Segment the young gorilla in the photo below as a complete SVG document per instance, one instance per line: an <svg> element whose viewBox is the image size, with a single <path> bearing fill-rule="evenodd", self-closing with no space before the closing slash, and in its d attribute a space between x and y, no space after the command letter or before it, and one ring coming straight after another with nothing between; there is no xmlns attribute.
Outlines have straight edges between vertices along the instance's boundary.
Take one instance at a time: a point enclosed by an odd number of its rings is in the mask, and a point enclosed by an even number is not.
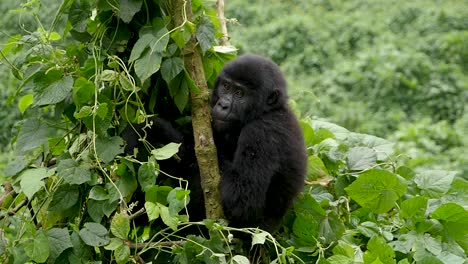
<svg viewBox="0 0 468 264"><path fill-rule="evenodd" d="M277 65L262 57L255 55L244 55L227 63L217 77L211 99L213 132L221 171L220 189L225 216L233 227L258 227L271 232L276 228L298 194L302 191L306 172L307 156L301 128L287 103L286 82ZM149 133L151 144L175 142L183 143L178 155L183 159L179 163L169 160L160 165L162 170L176 176L182 176L190 180L191 200L189 206L191 220L196 221L201 220L205 217L203 197L193 146L193 137L191 133L185 136L172 127L170 123L157 117ZM137 144L138 138L133 130L126 130L123 135L127 142L126 152L130 153Z"/></svg>
<svg viewBox="0 0 468 264"><path fill-rule="evenodd" d="M211 101L214 136L221 170L221 180L220 189L225 216L230 221L230 225L238 227L259 227L270 232L276 228L298 194L303 188L306 171L307 156L301 128L287 103L286 82L277 65L271 61L256 55L243 55L225 65L216 80Z"/></svg>

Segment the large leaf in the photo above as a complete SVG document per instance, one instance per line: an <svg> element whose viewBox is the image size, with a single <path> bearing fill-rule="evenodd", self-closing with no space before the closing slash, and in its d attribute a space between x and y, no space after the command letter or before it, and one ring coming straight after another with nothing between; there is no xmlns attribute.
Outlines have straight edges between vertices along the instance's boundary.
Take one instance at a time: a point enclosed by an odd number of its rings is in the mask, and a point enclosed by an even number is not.
<svg viewBox="0 0 468 264"><path fill-rule="evenodd" d="M181 58L177 57L173 57L175 58L169 58L165 60L162 64L161 69L162 78L168 83L173 79L183 70L184 66L184 62Z"/></svg>
<svg viewBox="0 0 468 264"><path fill-rule="evenodd" d="M363 173L350 185L345 189L352 199L356 201L360 205L371 210L376 213L384 213L390 210L394 206L396 201L406 192L406 185L399 180L397 176L390 172L383 170L373 169Z"/></svg>
<svg viewBox="0 0 468 264"><path fill-rule="evenodd" d="M127 237L130 231L130 222L129 217L125 215L120 213L116 213L113 218L111 222L111 225L110 229L113 235L121 239L127 239Z"/></svg>
<svg viewBox="0 0 468 264"><path fill-rule="evenodd" d="M62 211L70 208L78 202L79 194L79 192L78 185L73 185L63 184L54 192L52 200L49 205L48 211Z"/></svg>
<svg viewBox="0 0 468 264"><path fill-rule="evenodd" d="M74 160L70 159L62 160L58 163L57 170L57 174L64 179L66 183L73 184L81 184L91 180L91 172L89 169L89 167L84 164L80 164Z"/></svg>
<svg viewBox="0 0 468 264"><path fill-rule="evenodd" d="M29 169L25 171L19 176L21 189L26 196L30 199L32 198L34 194L42 188L45 184L43 180L43 179L48 177L52 175L53 174L53 170L48 170L45 168L35 168L33 169Z"/></svg>
<svg viewBox="0 0 468 264"><path fill-rule="evenodd" d="M140 11L143 1L144 0L119 0L120 5L119 6L119 15L122 20L126 23L129 23L137 12Z"/></svg>
<svg viewBox="0 0 468 264"><path fill-rule="evenodd" d="M50 254L49 261L54 262L57 257L65 250L69 248L73 247L70 237L69 232L67 228L55 228L48 230L46 233L48 238L50 249Z"/></svg>
<svg viewBox="0 0 468 264"><path fill-rule="evenodd" d="M203 53L204 53L209 49L210 49L215 39L215 29L213 24L210 19L206 18L208 17L202 16L197 26L195 34Z"/></svg>
<svg viewBox="0 0 468 264"><path fill-rule="evenodd" d="M160 68L162 58L162 54L158 52L153 52L150 48L146 48L142 55L142 57L135 62L135 72L142 82L143 82L148 79L151 75L157 72Z"/></svg>
<svg viewBox="0 0 468 264"><path fill-rule="evenodd" d="M352 171L360 171L368 169L376 165L377 158L377 154L373 149L365 147L354 147L349 150L347 154L347 161L348 169Z"/></svg>
<svg viewBox="0 0 468 264"><path fill-rule="evenodd" d="M48 140L48 134L49 130L47 126L43 124L36 118L26 119L21 128L21 129L17 139L16 148L16 152L19 154L23 154L35 149L45 144L47 144Z"/></svg>
<svg viewBox="0 0 468 264"><path fill-rule="evenodd" d="M34 99L33 106L40 106L44 105L55 104L64 100L67 96L71 95L71 93L73 86L73 78L70 76L66 76L62 78L51 83L44 84L38 83L34 89Z"/></svg>
<svg viewBox="0 0 468 264"><path fill-rule="evenodd" d="M455 203L448 203L443 205L442 205L434 211L431 215L432 218L441 221L450 236L458 240L463 240L468 234L468 211L459 205Z"/></svg>
<svg viewBox="0 0 468 264"><path fill-rule="evenodd" d="M38 230L34 238L30 240L24 245L24 249L26 253L31 259L32 260L38 263L41 263L46 261L49 257L50 252L49 249L49 242L47 238L47 237L42 230Z"/></svg>
<svg viewBox="0 0 468 264"><path fill-rule="evenodd" d="M457 172L453 171L435 170L427 170L429 171L424 171L420 173L415 176L414 181L421 190L423 194L427 194L429 197L438 198L445 194L449 189L454 178Z"/></svg>
<svg viewBox="0 0 468 264"><path fill-rule="evenodd" d="M141 165L138 170L138 181L143 191L147 191L146 190L149 186L153 186L156 182L156 180L158 173L155 162L149 162Z"/></svg>
<svg viewBox="0 0 468 264"><path fill-rule="evenodd" d="M85 243L86 244L90 246L103 246L108 244L109 242L108 232L106 228L100 224L91 222L87 222L89 223L85 223L83 228L79 231L79 234L81 238Z"/></svg>
<svg viewBox="0 0 468 264"><path fill-rule="evenodd" d="M117 155L123 152L123 139L117 136L113 136L115 137L97 137L96 140L96 151L98 155L98 156L104 163L108 163L112 161L115 157Z"/></svg>
<svg viewBox="0 0 468 264"><path fill-rule="evenodd" d="M170 143L164 146L164 147L152 150L152 154L155 158L157 160L165 160L170 158L177 153L181 144L174 143Z"/></svg>

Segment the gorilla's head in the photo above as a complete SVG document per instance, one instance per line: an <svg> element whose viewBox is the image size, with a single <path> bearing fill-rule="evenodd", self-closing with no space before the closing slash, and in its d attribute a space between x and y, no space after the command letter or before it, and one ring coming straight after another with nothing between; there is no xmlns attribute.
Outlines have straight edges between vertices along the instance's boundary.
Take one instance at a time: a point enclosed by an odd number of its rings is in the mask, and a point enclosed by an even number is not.
<svg viewBox="0 0 468 264"><path fill-rule="evenodd" d="M260 56L248 54L239 57L227 63L221 71L216 80L211 100L213 122L215 130L220 131L235 127L242 127L250 121L258 118L267 113L276 109L284 107L287 103L286 86L286 82L278 66L273 62Z"/></svg>

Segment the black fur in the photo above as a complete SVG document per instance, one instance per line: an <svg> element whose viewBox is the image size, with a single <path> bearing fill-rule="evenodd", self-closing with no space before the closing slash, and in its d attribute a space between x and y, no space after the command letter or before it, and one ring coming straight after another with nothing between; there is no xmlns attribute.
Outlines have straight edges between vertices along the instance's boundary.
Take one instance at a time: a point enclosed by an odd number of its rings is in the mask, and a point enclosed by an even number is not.
<svg viewBox="0 0 468 264"><path fill-rule="evenodd" d="M214 134L221 170L221 181L220 188L225 215L232 226L243 227L259 227L266 230L271 231L278 225L295 198L303 188L307 157L301 128L287 103L286 83L282 74L276 64L262 57L255 55L244 55L226 64L218 76L211 100Z"/></svg>

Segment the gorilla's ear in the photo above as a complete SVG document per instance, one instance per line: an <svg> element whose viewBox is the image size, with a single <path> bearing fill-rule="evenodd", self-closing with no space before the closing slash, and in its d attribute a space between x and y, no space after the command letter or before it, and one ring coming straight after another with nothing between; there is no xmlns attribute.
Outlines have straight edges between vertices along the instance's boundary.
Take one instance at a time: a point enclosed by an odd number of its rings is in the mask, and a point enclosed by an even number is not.
<svg viewBox="0 0 468 264"><path fill-rule="evenodd" d="M268 96L267 100L267 104L270 106L274 105L278 102L279 96L279 90L276 89L272 91Z"/></svg>

